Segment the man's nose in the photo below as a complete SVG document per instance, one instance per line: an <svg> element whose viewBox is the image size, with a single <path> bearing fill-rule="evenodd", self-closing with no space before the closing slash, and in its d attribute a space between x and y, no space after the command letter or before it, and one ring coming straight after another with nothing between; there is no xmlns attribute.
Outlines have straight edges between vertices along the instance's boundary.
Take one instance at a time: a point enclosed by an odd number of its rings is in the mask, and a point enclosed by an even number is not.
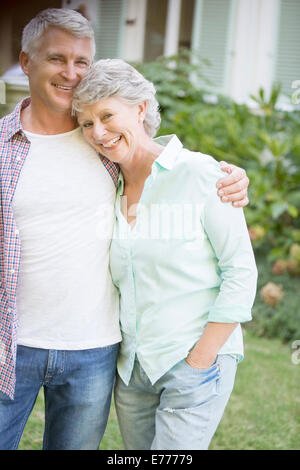
<svg viewBox="0 0 300 470"><path fill-rule="evenodd" d="M61 73L64 78L70 81L71 81L77 78L77 73L75 65L71 62L66 64L65 65L63 70Z"/></svg>

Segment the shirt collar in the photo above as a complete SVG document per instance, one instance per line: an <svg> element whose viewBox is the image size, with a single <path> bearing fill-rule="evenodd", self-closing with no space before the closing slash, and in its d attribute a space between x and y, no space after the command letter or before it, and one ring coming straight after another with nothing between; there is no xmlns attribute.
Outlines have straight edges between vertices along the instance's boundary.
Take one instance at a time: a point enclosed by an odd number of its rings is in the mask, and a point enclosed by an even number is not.
<svg viewBox="0 0 300 470"><path fill-rule="evenodd" d="M7 133L5 137L6 141L10 140L14 135L21 131L22 132L23 131L21 121L21 112L24 108L28 106L30 102L30 97L28 97L23 100L17 104L16 108L14 110L10 115L8 119ZM27 140L26 136L25 137Z"/></svg>
<svg viewBox="0 0 300 470"><path fill-rule="evenodd" d="M173 167L177 158L178 154L183 147L183 145L177 137L176 135L165 135L167 136L162 136L154 139L155 142L165 147L162 152L154 162L154 164L159 165L159 166L168 170L171 170ZM121 172L119 174L117 186L119 195L122 195L124 191L124 178Z"/></svg>
<svg viewBox="0 0 300 470"><path fill-rule="evenodd" d="M176 135L169 135L160 137L154 139L155 142L165 147L161 154L157 158L154 163L159 165L167 170L171 170L173 167L177 158L178 154L183 147L183 145L180 141Z"/></svg>

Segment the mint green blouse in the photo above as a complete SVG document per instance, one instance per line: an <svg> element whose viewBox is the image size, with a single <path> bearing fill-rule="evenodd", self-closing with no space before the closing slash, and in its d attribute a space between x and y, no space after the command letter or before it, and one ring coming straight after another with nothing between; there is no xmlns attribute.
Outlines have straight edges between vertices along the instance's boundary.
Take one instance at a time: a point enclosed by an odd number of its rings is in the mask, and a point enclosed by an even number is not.
<svg viewBox="0 0 300 470"><path fill-rule="evenodd" d="M240 323L251 319L251 310L256 293L257 271L253 252L242 208L235 208L229 203L222 203L217 194L216 182L225 175L220 169L218 162L210 156L186 150L176 136L165 136L155 140L166 147L153 164L151 175L147 178L136 212L136 225L132 230L121 211L121 200L125 184L120 173L115 207L116 219L110 254L110 264L113 281L120 293L120 319L122 339L118 363L118 371L123 381L128 385L136 356L150 380L153 384L176 363L186 357L189 351L199 339L208 322L239 323L237 327L220 350L219 354L236 354L240 361L243 357L243 341Z"/></svg>

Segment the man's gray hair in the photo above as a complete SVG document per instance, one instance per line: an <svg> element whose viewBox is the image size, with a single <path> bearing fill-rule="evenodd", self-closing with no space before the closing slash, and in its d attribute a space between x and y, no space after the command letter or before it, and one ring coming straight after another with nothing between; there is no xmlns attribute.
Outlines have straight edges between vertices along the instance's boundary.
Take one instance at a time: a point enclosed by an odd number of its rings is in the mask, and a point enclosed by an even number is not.
<svg viewBox="0 0 300 470"><path fill-rule="evenodd" d="M152 82L149 81L131 65L120 59L103 59L96 62L91 66L74 91L72 107L73 114L82 111L82 106L93 104L102 99L114 96L129 104L135 105L145 101L147 102L146 113L144 123L145 130L150 137L154 137L160 125L161 120L159 110L159 105L155 97L156 90Z"/></svg>
<svg viewBox="0 0 300 470"><path fill-rule="evenodd" d="M40 38L46 29L51 26L59 28L72 35L79 38L87 37L91 39L92 59L95 54L95 48L94 31L89 21L82 15L74 10L63 8L53 8L44 10L37 14L24 28L22 36L22 50L32 56L34 55L39 43Z"/></svg>

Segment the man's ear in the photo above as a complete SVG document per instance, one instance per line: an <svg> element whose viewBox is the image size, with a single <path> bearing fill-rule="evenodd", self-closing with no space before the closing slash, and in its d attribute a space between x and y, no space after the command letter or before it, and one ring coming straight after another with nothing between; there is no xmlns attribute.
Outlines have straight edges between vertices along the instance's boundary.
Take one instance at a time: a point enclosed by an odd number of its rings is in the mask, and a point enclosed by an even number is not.
<svg viewBox="0 0 300 470"><path fill-rule="evenodd" d="M29 57L28 53L21 51L19 57L20 64L23 71L26 75L28 75L28 71Z"/></svg>

